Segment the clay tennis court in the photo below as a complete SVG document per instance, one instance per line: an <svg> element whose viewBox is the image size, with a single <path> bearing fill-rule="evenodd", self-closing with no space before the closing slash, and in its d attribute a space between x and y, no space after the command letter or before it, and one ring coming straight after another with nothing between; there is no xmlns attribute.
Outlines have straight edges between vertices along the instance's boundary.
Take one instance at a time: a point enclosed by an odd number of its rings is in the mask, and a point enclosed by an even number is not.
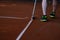
<svg viewBox="0 0 60 40"><path fill-rule="evenodd" d="M33 6L33 2L0 2L0 40L16 40L17 37L20 33L26 26L30 20L32 13ZM41 8L41 3L38 2L37 4L35 13L36 19L34 20L33 21L30 26L26 31L22 37L21 40L60 40L60 4L57 5L56 16L56 18L54 19L48 18L48 21L46 22L41 22L40 19L42 15L42 8L41 10L42 6ZM52 5L48 5L47 12L48 17L49 16L49 12L50 13L52 9Z"/></svg>

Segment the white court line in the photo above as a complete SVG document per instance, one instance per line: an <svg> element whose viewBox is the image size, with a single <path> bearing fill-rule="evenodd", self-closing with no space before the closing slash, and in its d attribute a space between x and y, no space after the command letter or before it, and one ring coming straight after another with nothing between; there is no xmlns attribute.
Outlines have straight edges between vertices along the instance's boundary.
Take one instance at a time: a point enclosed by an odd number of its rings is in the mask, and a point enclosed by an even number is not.
<svg viewBox="0 0 60 40"><path fill-rule="evenodd" d="M33 20L32 18L28 23L27 25L18 36L16 39L17 40L21 40L21 38L25 32L29 27L31 24Z"/></svg>
<svg viewBox="0 0 60 40"><path fill-rule="evenodd" d="M29 21L27 25L18 36L16 39L17 40L21 40L21 38L26 31L30 26L33 21L34 14L35 12L36 4L37 0L35 0L33 9L32 13L32 17L30 21Z"/></svg>
<svg viewBox="0 0 60 40"><path fill-rule="evenodd" d="M0 4L0 6L4 7L9 6L16 6L16 4L12 4L8 5L4 4Z"/></svg>
<svg viewBox="0 0 60 40"><path fill-rule="evenodd" d="M25 18L19 17L14 17L4 16L0 16L0 18L4 18L13 19L27 19L29 17L23 17Z"/></svg>

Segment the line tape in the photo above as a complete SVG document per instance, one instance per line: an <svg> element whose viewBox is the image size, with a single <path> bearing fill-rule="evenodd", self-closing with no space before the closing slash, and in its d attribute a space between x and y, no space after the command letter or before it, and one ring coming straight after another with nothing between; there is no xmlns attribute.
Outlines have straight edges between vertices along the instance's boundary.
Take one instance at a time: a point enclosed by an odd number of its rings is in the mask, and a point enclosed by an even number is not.
<svg viewBox="0 0 60 40"><path fill-rule="evenodd" d="M28 23L27 25L18 36L16 39L16 40L20 40L21 38L25 32L29 27L33 21L33 19L31 19Z"/></svg>
<svg viewBox="0 0 60 40"><path fill-rule="evenodd" d="M4 18L13 19L27 19L29 17L23 17L25 18L19 17L14 17L4 16L0 16L0 18Z"/></svg>

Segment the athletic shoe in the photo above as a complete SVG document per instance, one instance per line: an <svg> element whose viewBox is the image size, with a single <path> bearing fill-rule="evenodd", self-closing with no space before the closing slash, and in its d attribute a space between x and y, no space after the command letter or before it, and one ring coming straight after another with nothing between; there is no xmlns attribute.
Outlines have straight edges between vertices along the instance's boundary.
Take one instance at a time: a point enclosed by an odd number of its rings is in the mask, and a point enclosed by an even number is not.
<svg viewBox="0 0 60 40"><path fill-rule="evenodd" d="M50 18L55 18L55 12L51 12L50 14Z"/></svg>
<svg viewBox="0 0 60 40"><path fill-rule="evenodd" d="M43 15L40 21L45 22L47 21L47 16L45 15Z"/></svg>

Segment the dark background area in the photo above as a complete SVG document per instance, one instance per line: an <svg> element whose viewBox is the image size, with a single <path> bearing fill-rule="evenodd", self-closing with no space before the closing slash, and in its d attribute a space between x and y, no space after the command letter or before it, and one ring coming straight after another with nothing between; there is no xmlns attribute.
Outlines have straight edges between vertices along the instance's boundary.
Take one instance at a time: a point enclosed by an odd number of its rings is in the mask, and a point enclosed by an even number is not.
<svg viewBox="0 0 60 40"><path fill-rule="evenodd" d="M30 1L31 2L35 0L0 0L1 1ZM36 1L41 2L43 0L38 0ZM56 0L59 2L60 2L60 0ZM49 1L53 1L51 0L46 0Z"/></svg>
<svg viewBox="0 0 60 40"><path fill-rule="evenodd" d="M0 0L0 2L34 2L36 0ZM50 1L51 4L53 2L51 1L53 0L47 0L47 3L49 3L49 1ZM36 1L41 3L42 1L43 0L38 0ZM60 0L58 0L57 1L60 5Z"/></svg>

